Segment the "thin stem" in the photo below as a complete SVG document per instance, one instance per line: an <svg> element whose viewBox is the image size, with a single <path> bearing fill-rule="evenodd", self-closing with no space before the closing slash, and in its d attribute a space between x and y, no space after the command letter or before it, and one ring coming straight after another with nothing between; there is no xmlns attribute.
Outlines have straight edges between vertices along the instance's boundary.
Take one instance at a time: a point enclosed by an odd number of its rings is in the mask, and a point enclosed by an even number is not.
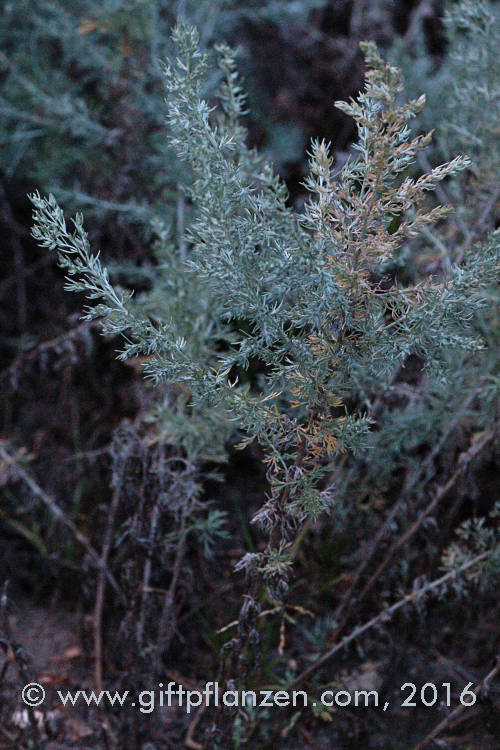
<svg viewBox="0 0 500 750"><path fill-rule="evenodd" d="M406 503L419 481L423 478L424 484L429 479L426 475L435 458L439 453L446 442L455 429L465 411L480 391L484 383L484 376L455 413L447 428L416 472L408 477L399 499L395 503L384 523L377 533L372 543L363 555L363 562L358 566L348 591L335 611L335 619L339 619L351 602L353 594L364 572L367 568L376 552L380 543L390 528L392 523ZM336 635L343 631L349 619L349 612L337 629Z"/></svg>
<svg viewBox="0 0 500 750"><path fill-rule="evenodd" d="M407 595L391 606L384 609L367 622L353 630L350 635L344 638L323 655L309 667L302 672L291 684L295 686L304 682L338 652L344 648L351 642L380 622L386 621L397 611L409 603L414 603L420 599L425 595L437 589L444 584L486 559L491 555L491 551L489 550L478 555L471 560L464 563L458 568L447 573L422 587L422 588Z"/></svg>
<svg viewBox="0 0 500 750"><path fill-rule="evenodd" d="M100 567L98 576L94 614L94 647L95 679L97 690L101 692L103 688L102 675L102 619L104 603L106 583L106 577L105 573L112 542L114 525L116 515L121 495L121 480L118 480L114 488L111 505L109 511L103 546L100 561Z"/></svg>
<svg viewBox="0 0 500 750"><path fill-rule="evenodd" d="M419 743L412 748L412 750L422 750L444 729L454 722L457 717L468 707L461 702L447 717L437 724L431 732ZM500 671L500 657L497 657L497 663L496 665L471 692L477 696L481 691L487 689L490 683Z"/></svg>
<svg viewBox="0 0 500 750"><path fill-rule="evenodd" d="M405 545L418 530L426 519L435 509L441 501L454 486L463 473L465 469L469 464L495 436L495 430L488 431L465 451L460 456L458 460L458 467L445 485L439 488L430 504L425 509L402 537L392 546L372 576L362 589L357 599L357 605L364 599L386 568L397 551Z"/></svg>

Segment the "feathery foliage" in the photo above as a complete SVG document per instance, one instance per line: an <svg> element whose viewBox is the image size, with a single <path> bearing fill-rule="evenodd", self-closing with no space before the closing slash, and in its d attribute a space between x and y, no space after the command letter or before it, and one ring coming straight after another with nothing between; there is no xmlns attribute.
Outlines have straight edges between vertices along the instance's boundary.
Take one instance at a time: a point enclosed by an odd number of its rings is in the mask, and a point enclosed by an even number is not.
<svg viewBox="0 0 500 750"><path fill-rule="evenodd" d="M92 254L80 214L69 229L55 199L33 195L36 240L57 252L68 279L68 289L85 292L91 301L86 317L102 319L104 330L126 337L120 357L145 356L144 373L156 382L174 383L185 395L183 416L189 413L210 424L222 443L230 423L243 432L243 445L255 440L261 444L268 467L269 497L255 518L269 538L268 550L251 558L269 584L272 596L280 599L288 564L289 544L299 525L333 503L332 487L324 483L341 453L361 451L369 442L372 401L413 355L443 382L450 380L450 352L478 353L485 344L471 322L487 302L485 292L498 246L498 236L471 251L460 267L453 267L445 280L427 279L409 286L387 272L399 249L425 229L448 217L450 206L428 206L426 198L442 182L471 164L461 155L415 178L407 172L430 142L430 135L411 136L409 122L424 106L424 97L404 103L397 100L403 87L399 70L383 61L373 43L363 44L367 68L365 87L356 101L336 105L356 120L358 158L349 161L333 177L329 143L312 142L309 172L305 185L313 196L301 215L288 206L286 188L269 165L245 145L245 131L240 121L245 105L232 54L223 44L217 48L218 64L226 78L218 90L219 106L215 111L203 97L210 63L200 48L197 31L180 23L173 32L178 58L165 68L170 145L189 169L190 180L184 187L194 214L187 231L188 257L175 256L176 246L161 231L154 293L134 301L130 293L113 287L98 257ZM254 383L248 376L250 365L257 373Z"/></svg>

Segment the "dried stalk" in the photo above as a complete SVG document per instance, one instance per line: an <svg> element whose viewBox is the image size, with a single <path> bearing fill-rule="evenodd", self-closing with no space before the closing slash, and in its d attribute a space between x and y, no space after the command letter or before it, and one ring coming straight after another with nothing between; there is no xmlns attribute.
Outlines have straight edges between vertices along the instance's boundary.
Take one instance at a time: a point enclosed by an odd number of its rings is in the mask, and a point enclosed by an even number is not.
<svg viewBox="0 0 500 750"><path fill-rule="evenodd" d="M396 517L407 502L411 494L422 478L426 483L428 470L448 439L455 429L465 411L480 391L484 382L484 376L455 413L446 430L415 473L408 478L399 498L395 503L385 521L367 550L363 555L363 560L357 569L350 586L336 610L334 617L338 621L351 602L355 590L364 572L369 565L378 548L380 543L387 533ZM348 612L337 629L336 635L343 631L349 619Z"/></svg>
<svg viewBox="0 0 500 750"><path fill-rule="evenodd" d="M118 479L113 490L112 501L110 506L100 560L93 620L94 628L94 651L95 681L98 692L103 690L102 669L102 619L106 585L106 572L109 554L111 547L113 535L114 524L121 495L121 479Z"/></svg>
<svg viewBox="0 0 500 750"><path fill-rule="evenodd" d="M464 710L467 706L459 704L447 717L437 724L431 732L419 743L412 748L412 750L423 750L442 730L451 725ZM500 671L500 658L498 656L496 665L471 692L477 696L480 692L488 688L489 684L496 676Z"/></svg>
<svg viewBox="0 0 500 750"><path fill-rule="evenodd" d="M344 648L351 642L380 622L386 621L397 611L409 603L414 603L428 593L437 589L441 586L467 570L481 562L491 555L491 551L489 550L478 555L471 560L464 563L458 568L445 574L439 578L425 585L420 589L412 592L385 609L364 624L354 629L349 636L343 638L341 642L337 643L297 677L293 680L292 685L296 686L304 682L315 672L335 655L339 651Z"/></svg>
<svg viewBox="0 0 500 750"><path fill-rule="evenodd" d="M0 443L0 459L13 468L15 476L24 482L35 496L47 507L50 513L55 520L61 522L72 534L79 543L83 546L95 568L101 569L102 562L100 556L91 544L87 537L82 534L71 519L66 515L53 498L42 489L29 473L24 470L15 459L11 456L2 443ZM110 571L106 569L106 575L110 583L116 592L120 591L119 587L114 577Z"/></svg>
<svg viewBox="0 0 500 750"><path fill-rule="evenodd" d="M441 501L454 486L469 464L495 436L496 431L492 429L484 433L482 437L477 440L465 451L461 454L458 460L458 467L445 485L439 488L431 502L410 527L407 531L390 549L372 576L364 586L357 598L358 605L364 599L389 564L395 553L405 545L418 530L429 515L434 511Z"/></svg>
<svg viewBox="0 0 500 750"><path fill-rule="evenodd" d="M5 640L3 644L9 654L12 654L13 659L20 677L25 685L31 684L32 678L26 668L26 659L23 657L22 652L13 635L9 621L8 612L8 603L9 601L7 593L8 587L8 581L5 581L0 601L0 626L5 636ZM44 744L34 708L35 707L27 704L28 719L30 724L33 746L35 750L43 750Z"/></svg>
<svg viewBox="0 0 500 750"><path fill-rule="evenodd" d="M137 627L137 641L139 649L142 648L143 635L145 622L146 608L146 604L148 597L150 580L152 569L152 560L153 548L158 522L160 515L160 500L157 498L152 511L148 540L147 558L144 566L140 609Z"/></svg>

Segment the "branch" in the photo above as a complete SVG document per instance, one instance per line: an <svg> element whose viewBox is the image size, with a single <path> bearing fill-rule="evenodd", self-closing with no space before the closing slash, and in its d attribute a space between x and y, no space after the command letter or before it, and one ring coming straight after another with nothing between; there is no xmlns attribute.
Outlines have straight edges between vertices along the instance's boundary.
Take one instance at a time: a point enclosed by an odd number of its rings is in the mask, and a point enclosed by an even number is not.
<svg viewBox="0 0 500 750"><path fill-rule="evenodd" d="M490 549L465 562L460 567L445 574L439 578L425 585L419 590L411 592L391 606L383 610L377 615L364 624L354 629L349 636L345 637L305 670L292 682L292 687L302 683L328 661L330 660L332 656L345 647L359 636L367 631L380 622L386 621L397 611L409 603L414 603L428 593L437 589L441 586L484 560L492 554Z"/></svg>
<svg viewBox="0 0 500 750"><path fill-rule="evenodd" d="M428 744L432 740L444 729L452 723L464 710L467 706L459 704L447 717L435 726L435 727L422 741L412 748L412 750L423 750ZM471 692L477 696L479 692L488 688L489 684L500 671L500 657L497 657L497 664Z"/></svg>
<svg viewBox="0 0 500 750"><path fill-rule="evenodd" d="M445 485L439 488L434 498L424 511L420 515L402 537L390 548L385 557L378 567L375 572L365 585L357 598L357 604L363 600L388 565L395 553L408 542L411 537L415 534L425 520L435 509L441 501L454 486L468 465L494 437L497 432L493 429L487 431L466 450L460 456L458 460L458 467Z"/></svg>
<svg viewBox="0 0 500 750"><path fill-rule="evenodd" d="M72 520L66 515L53 498L44 491L38 484L17 462L8 452L2 443L0 443L0 459L13 468L15 476L24 482L35 496L47 507L50 513L56 521L60 521L73 535L86 551L95 568L101 569L102 562L98 554L87 538L78 529ZM106 573L108 579L115 591L119 593L120 589L114 577L108 569Z"/></svg>
<svg viewBox="0 0 500 750"><path fill-rule="evenodd" d="M357 569L349 589L338 606L334 616L338 620L352 600L352 595L364 572L370 563L378 548L379 544L391 527L392 523L406 503L419 481L424 477L423 481L426 482L428 478L426 474L431 465L454 430L465 411L480 391L484 383L485 377L482 377L477 385L457 410L444 433L417 470L407 480L400 496L392 508L386 520L377 533L368 550L363 554L362 562ZM349 618L349 612L337 628L336 635L344 630Z"/></svg>
<svg viewBox="0 0 500 750"><path fill-rule="evenodd" d="M86 321L81 323L69 330L52 339L41 342L32 349L25 351L21 351L15 359L5 369L0 372L0 379L9 375L13 375L19 367L22 364L37 358L42 353L55 349L60 345L78 338L78 336L89 331L96 324L92 321L90 322Z"/></svg>
<svg viewBox="0 0 500 750"><path fill-rule="evenodd" d="M118 481L114 487L111 504L108 514L108 521L106 526L105 535L99 565L94 612L94 651L95 677L96 687L99 692L103 691L102 674L102 620L106 583L106 577L105 573L112 542L114 523L121 494L121 481Z"/></svg>

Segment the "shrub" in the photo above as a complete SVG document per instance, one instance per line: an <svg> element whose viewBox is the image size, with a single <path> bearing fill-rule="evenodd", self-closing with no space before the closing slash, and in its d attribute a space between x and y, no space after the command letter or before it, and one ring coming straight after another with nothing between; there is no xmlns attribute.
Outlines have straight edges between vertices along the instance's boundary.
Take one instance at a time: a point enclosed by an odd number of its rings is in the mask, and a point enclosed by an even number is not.
<svg viewBox="0 0 500 750"><path fill-rule="evenodd" d="M248 576L248 592L240 612L238 635L229 642L223 657L238 656L232 668L247 677L258 665L260 616L264 590L283 621L291 566L308 527L324 512L332 513L345 528L361 522L360 503L369 495L369 509L394 499L391 511L371 546L351 553L358 570L336 613L337 636L349 619L354 592L383 535L413 500L416 506L436 469L436 461L460 420L469 419L467 432L481 431L448 480L455 485L464 469L496 438L491 422L498 390L493 354L494 322L488 315L489 294L497 265L500 233L495 231L478 243L466 233L456 239L456 250L434 277L409 273L404 261L413 253L421 257L426 242L447 246L457 234L449 206L431 202L429 193L468 183L458 176L472 165L465 155L423 171L421 157L431 141L430 134L411 135L409 122L424 108L424 97L403 102L400 70L384 61L373 43L363 43L367 69L365 87L355 101L336 104L357 123L356 155L335 173L329 143L313 140L305 185L313 196L300 214L288 204L287 190L270 165L246 144L241 118L246 106L229 47L217 45L217 63L225 78L216 91L218 108L211 107L204 94L212 70L194 29L179 22L173 34L177 57L165 67L170 147L185 166L183 187L190 210L186 233L179 237L162 219L154 222L156 265L150 269L151 290L135 296L110 282L106 268L92 251L79 213L69 227L55 198L34 194L34 236L42 246L56 251L68 278L67 288L88 295L87 319L100 319L104 332L123 335L122 359L141 357L145 374L167 395L154 412L159 440L179 447L188 464L202 471L207 459L220 458L230 436L238 432L241 448L257 442L267 469L268 495L254 518L266 541L260 550L247 553L236 566ZM448 491L445 484L391 548L357 598L359 602ZM469 559L458 553L457 571L476 565L483 571L498 543L493 533L477 544L477 531L467 527L460 537L489 552ZM179 537L199 527L220 536L220 516L215 514L203 528L198 502L182 515ZM316 669L336 651L336 647L319 659ZM417 455L421 447L430 448L424 460Z"/></svg>

